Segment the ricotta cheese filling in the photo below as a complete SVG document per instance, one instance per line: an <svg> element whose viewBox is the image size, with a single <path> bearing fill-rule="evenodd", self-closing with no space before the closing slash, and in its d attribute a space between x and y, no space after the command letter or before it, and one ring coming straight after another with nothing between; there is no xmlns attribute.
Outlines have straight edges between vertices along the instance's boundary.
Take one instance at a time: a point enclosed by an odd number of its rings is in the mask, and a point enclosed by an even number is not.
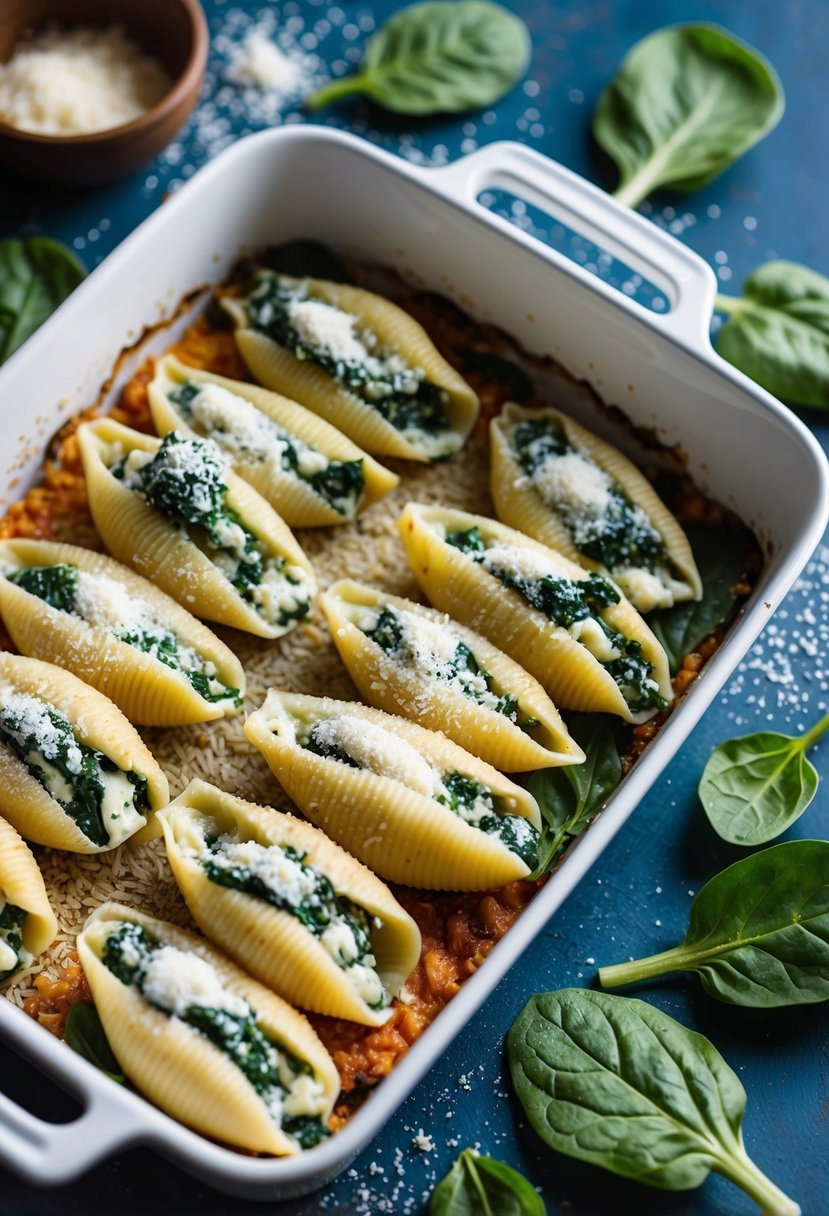
<svg viewBox="0 0 829 1216"><path fill-rule="evenodd" d="M191 1026L231 1060L255 1089L274 1124L304 1148L312 1146L329 1134L323 1120L326 1107L324 1088L307 1063L298 1059L259 1024L255 1010L245 998L230 991L212 963L196 954L153 939L144 927L129 921L114 927L106 939L102 961L123 984L136 987L152 1007Z"/></svg>
<svg viewBox="0 0 829 1216"><path fill-rule="evenodd" d="M22 926L27 914L24 910L7 902L4 894L0 889L0 981L4 980L18 970L29 965L35 958L23 945Z"/></svg>
<svg viewBox="0 0 829 1216"><path fill-rule="evenodd" d="M109 757L78 740L68 718L42 698L15 690L11 685L0 686L0 740L26 767L29 773L62 808L91 842L101 847L115 847L147 822L142 812L149 806L146 779L135 772L124 773Z"/></svg>
<svg viewBox="0 0 829 1216"><path fill-rule="evenodd" d="M434 767L409 744L391 731L365 719L349 714L316 721L309 729L302 745L317 754L388 778L447 807L472 827L496 836L509 848L527 860L535 857L538 834L532 824L521 817L501 813L501 799L480 781L457 772L445 772Z"/></svg>
<svg viewBox="0 0 829 1216"><path fill-rule="evenodd" d="M281 556L272 556L236 512L227 505L227 458L215 442L207 439L185 439L174 430L165 437L155 454L135 449L124 455L114 449L108 463L110 472L183 531L198 546L269 626L283 626L309 616L314 589L313 580L306 570Z"/></svg>
<svg viewBox="0 0 829 1216"><path fill-rule="evenodd" d="M299 360L309 360L320 366L360 402L376 411L431 461L447 458L460 446L460 437L452 430L446 410L448 398L446 391L427 381L423 369L410 364L399 351L383 349L377 335L355 315L311 294L309 281L292 279L269 271L260 271L245 302L250 324L287 349Z"/></svg>
<svg viewBox="0 0 829 1216"><path fill-rule="evenodd" d="M604 610L620 602L621 595L614 585L597 572L590 572L582 579L570 579L558 573L545 554L532 547L487 539L476 527L447 533L443 528L443 540L463 553L508 588L518 593L532 609L544 615L553 625L567 630L605 669L614 681L630 709L636 712L652 708L664 708L665 702L653 673L653 664L643 656L641 643L626 637L603 619Z"/></svg>
<svg viewBox="0 0 829 1216"><path fill-rule="evenodd" d="M156 616L150 605L117 580L101 572L84 571L68 562L46 567L28 567L6 572L9 580L58 609L75 615L93 628L101 630L183 674L196 692L212 703L226 703L230 707L238 706L242 700L238 690L222 683L214 662L183 641Z"/></svg>
<svg viewBox="0 0 829 1216"><path fill-rule="evenodd" d="M515 485L531 485L547 507L558 515L579 551L608 570L626 594L648 605L648 609L672 604L677 581L661 535L644 509L633 502L609 473L598 465L587 451L574 448L553 419L541 417L516 423L508 435L515 457L524 472Z"/></svg>
<svg viewBox="0 0 829 1216"><path fill-rule="evenodd" d="M363 491L364 476L362 460L346 461L332 460L322 452L277 424L248 400L218 384L187 382L170 392L170 398L202 434L216 443L233 463L251 466L259 465L269 477L289 476L300 481L345 518L352 518Z"/></svg>
<svg viewBox="0 0 829 1216"><path fill-rule="evenodd" d="M378 609L366 609L361 612L358 627L390 656L398 666L438 684L460 692L466 698L485 708L503 715L526 731L538 725L538 720L527 715L520 716L518 698L511 694L499 694L492 689L492 677L454 628L448 616L440 623L405 609L393 608L387 604Z"/></svg>
<svg viewBox="0 0 829 1216"><path fill-rule="evenodd" d="M215 837L205 836L194 856L211 881L260 898L295 917L314 935L337 966L341 968L360 999L373 1009L385 1008L390 999L377 972L370 934L371 926L381 926L366 910L336 891L327 875L307 861L307 857L288 845L262 844L254 840L243 840L232 833Z"/></svg>

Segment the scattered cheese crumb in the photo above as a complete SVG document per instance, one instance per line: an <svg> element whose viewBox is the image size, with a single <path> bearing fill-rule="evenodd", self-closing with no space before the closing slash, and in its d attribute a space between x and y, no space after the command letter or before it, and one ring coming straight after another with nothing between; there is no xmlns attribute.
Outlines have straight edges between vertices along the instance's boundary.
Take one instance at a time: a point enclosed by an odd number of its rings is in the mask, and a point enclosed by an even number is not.
<svg viewBox="0 0 829 1216"><path fill-rule="evenodd" d="M232 83L287 95L296 91L300 83L302 72L301 66L293 59L280 50L278 46L261 32L254 31L248 37L228 69L227 78Z"/></svg>

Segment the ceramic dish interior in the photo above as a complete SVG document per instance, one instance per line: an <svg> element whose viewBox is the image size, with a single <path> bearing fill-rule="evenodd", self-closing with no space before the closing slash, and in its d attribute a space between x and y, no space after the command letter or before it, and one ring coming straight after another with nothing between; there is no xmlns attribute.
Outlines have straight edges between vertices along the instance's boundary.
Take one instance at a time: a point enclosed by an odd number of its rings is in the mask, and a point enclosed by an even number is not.
<svg viewBox="0 0 829 1216"><path fill-rule="evenodd" d="M441 1053L586 871L676 751L801 569L825 527L827 508L826 464L812 438L788 412L713 355L705 335L715 286L710 270L676 242L549 161L514 145L495 145L446 170L420 172L349 137L306 127L251 137L224 154L129 239L0 373L0 386L9 405L0 456L6 469L4 508L37 473L45 442L62 419L98 397L101 383L121 384L148 351L170 345L171 328L140 341L145 325L173 314L185 288L220 281L241 253L293 238L313 237L354 258L392 266L409 284L436 289L482 321L499 326L532 353L553 356L569 374L557 377L558 405L641 459L643 433L678 451L698 488L734 511L759 537L766 562L754 592L716 656L596 821L510 931L354 1118L330 1142L290 1160L251 1159L209 1142L108 1081L13 1008L0 1001L0 1030L8 1042L81 1097L86 1111L73 1125L52 1129L3 1098L0 1119L5 1131L0 1160L35 1181L62 1182L124 1144L146 1142L200 1177L238 1196L279 1198L308 1192L338 1172L362 1148ZM511 189L583 230L657 282L673 305L665 317L651 314L477 206L480 191L495 186ZM597 400L621 407L640 432L640 440ZM337 207L331 203L330 182L337 181ZM126 341L137 347L117 362Z"/></svg>

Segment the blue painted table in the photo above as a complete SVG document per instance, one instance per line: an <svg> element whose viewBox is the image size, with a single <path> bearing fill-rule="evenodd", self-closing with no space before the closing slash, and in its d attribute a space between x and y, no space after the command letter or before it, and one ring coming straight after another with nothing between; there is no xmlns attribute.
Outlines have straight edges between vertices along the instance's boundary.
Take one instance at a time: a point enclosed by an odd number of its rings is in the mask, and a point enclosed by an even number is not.
<svg viewBox="0 0 829 1216"><path fill-rule="evenodd" d="M590 984L598 964L654 952L682 938L693 892L739 854L710 831L695 798L696 782L710 749L723 738L765 726L798 732L827 710L826 603L829 598L829 549L824 544L743 665L665 774L583 883L455 1044L373 1144L336 1183L305 1201L279 1207L280 1213L416 1213L460 1149L471 1144L520 1168L543 1192L550 1212L589 1216L644 1212L674 1216L749 1216L755 1206L716 1176L696 1192L670 1195L630 1184L545 1151L523 1122L505 1075L502 1037L527 998L538 990ZM788 110L778 129L716 182L691 196L661 195L643 210L714 265L724 292L735 291L752 268L773 256L795 260L829 273L824 219L827 172L829 6L822 0L783 5L776 0L663 0L658 6L645 0L513 0L533 34L534 58L526 80L493 109L452 120L398 121L355 100L321 114L319 121L355 132L420 164L440 164L495 139L518 138L589 178L611 185L587 135L594 103L629 46L657 26L682 21L721 22L772 58L788 91ZM358 61L363 40L397 5L312 1L272 5L206 0L214 43L203 98L185 132L142 174L106 190L70 196L4 179L0 210L0 232L47 232L70 243L91 267L206 160L240 135L277 122L306 121L301 110L239 92L225 83L227 65L251 25L280 33L286 46L306 57L307 78L340 75ZM749 1095L744 1139L758 1164L812 1216L829 1213L829 1037L822 1005L770 1013L733 1009L706 998L696 983L671 979L638 994L711 1037L740 1075ZM208 1191L148 1151L132 1150L85 1178L56 1192L36 1192L9 1175L0 1180L0 1211L11 1214L235 1212L258 1209ZM6 1053L2 1055L3 1086L55 1109L56 1098ZM787 837L829 836L829 809L824 792ZM829 429L816 411L805 417L826 446ZM829 778L828 745L815 756L818 768ZM435 1146L426 1153L414 1142L422 1130Z"/></svg>

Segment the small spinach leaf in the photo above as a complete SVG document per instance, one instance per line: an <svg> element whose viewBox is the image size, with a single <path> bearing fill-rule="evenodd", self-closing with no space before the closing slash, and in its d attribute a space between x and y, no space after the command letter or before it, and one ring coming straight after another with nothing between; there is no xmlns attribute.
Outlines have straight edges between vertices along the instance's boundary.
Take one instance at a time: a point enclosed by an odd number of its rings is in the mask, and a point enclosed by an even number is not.
<svg viewBox="0 0 829 1216"><path fill-rule="evenodd" d="M511 400L521 403L527 400L533 392L533 383L529 376L517 363L487 351L480 351L473 348L463 348L458 352L462 360L461 370L463 375L470 372L479 374L508 387L511 395Z"/></svg>
<svg viewBox="0 0 829 1216"><path fill-rule="evenodd" d="M777 125L785 106L782 87L771 65L750 47L720 28L706 25L686 25L659 30L636 44L626 57L618 73L597 104L592 129L597 142L614 160L621 174L616 199L634 207L659 186L691 191L707 184Z"/></svg>
<svg viewBox="0 0 829 1216"><path fill-rule="evenodd" d="M549 870L570 841L586 829L621 780L621 736L625 728L612 715L582 714L571 719L567 728L585 752L586 759L582 764L539 770L529 779L528 788L538 802L542 818L542 830L537 852L539 861L532 877L537 877Z"/></svg>
<svg viewBox="0 0 829 1216"><path fill-rule="evenodd" d="M750 556L746 539L740 534L709 525L690 525L685 529L703 582L703 595L700 601L681 602L670 608L658 610L648 616L648 624L667 653L672 675L678 672L686 655L717 628L727 620L736 599L733 589L746 571Z"/></svg>
<svg viewBox="0 0 829 1216"><path fill-rule="evenodd" d="M398 113L421 115L461 112L491 105L516 84L528 66L531 48L528 29L517 16L489 0L416 3L393 15L369 41L359 73L331 83L310 98L306 105L314 111L349 94L364 93L381 106Z"/></svg>
<svg viewBox="0 0 829 1216"><path fill-rule="evenodd" d="M714 749L708 759L699 784L698 793L708 819L719 836L730 843L751 846L765 843L776 838L801 816L813 799L819 784L819 775L805 754L829 728L829 714L802 736L793 737L780 733L763 731L724 742Z"/></svg>
<svg viewBox="0 0 829 1216"><path fill-rule="evenodd" d="M58 242L46 237L0 239L0 363L4 362L56 309L87 274L83 265L69 249Z"/></svg>
<svg viewBox="0 0 829 1216"><path fill-rule="evenodd" d="M295 240L275 246L269 246L259 260L262 265L276 272L298 278L316 278L336 282L347 282L347 277L345 268L341 260L327 245L311 240Z"/></svg>
<svg viewBox="0 0 829 1216"><path fill-rule="evenodd" d="M743 1148L741 1131L746 1095L740 1081L710 1041L643 1002L596 992L570 989L533 996L513 1024L508 1037L508 1060L516 1093L536 1133L553 1149L654 1187L681 1191L699 1186L713 1169L748 1191L767 1213L794 1216L801 1210L755 1167Z"/></svg>
<svg viewBox="0 0 829 1216"><path fill-rule="evenodd" d="M829 278L795 263L776 261L760 266L744 283L742 299L718 295L715 307L730 317L713 339L718 353L769 391L786 401L805 406L829 407Z"/></svg>
<svg viewBox="0 0 829 1216"><path fill-rule="evenodd" d="M113 1053L98 1014L94 1006L78 1002L69 1009L66 1020L66 1041L73 1050L119 1084L125 1084L125 1077L116 1058Z"/></svg>
<svg viewBox="0 0 829 1216"><path fill-rule="evenodd" d="M599 969L599 980L607 988L649 979L676 971L696 971L707 993L729 1004L766 1008L829 1001L829 842L808 840L787 842L740 860L706 883L692 904L688 933L680 945L648 958Z"/></svg>
<svg viewBox="0 0 829 1216"><path fill-rule="evenodd" d="M449 1172L436 1186L430 1202L429 1216L546 1216L546 1208L542 1199L528 1181L508 1165L488 1157L478 1155L474 1150L464 1149Z"/></svg>

